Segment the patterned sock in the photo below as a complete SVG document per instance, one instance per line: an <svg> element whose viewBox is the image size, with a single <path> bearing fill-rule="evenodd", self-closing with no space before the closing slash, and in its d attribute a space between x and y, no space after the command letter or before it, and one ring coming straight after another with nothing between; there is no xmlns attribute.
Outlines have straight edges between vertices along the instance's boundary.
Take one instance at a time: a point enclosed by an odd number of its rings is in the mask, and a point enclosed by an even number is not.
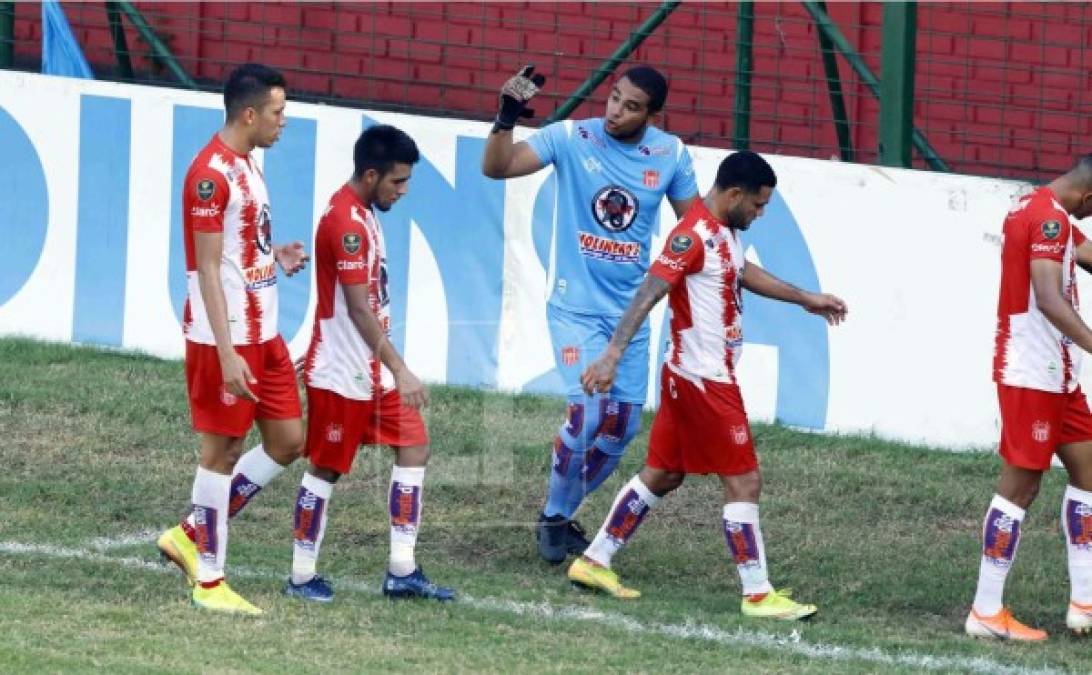
<svg viewBox="0 0 1092 675"><path fill-rule="evenodd" d="M758 504L747 502L734 502L723 505L723 524L726 541L740 577L743 595L749 596L766 594L774 590L769 582L763 539L759 523L759 509Z"/></svg>
<svg viewBox="0 0 1092 675"><path fill-rule="evenodd" d="M583 555L609 569L613 557L628 541L651 509L661 500L646 487L636 474L619 492L613 504L609 515Z"/></svg>
<svg viewBox="0 0 1092 675"><path fill-rule="evenodd" d="M572 517L583 498L584 486L581 476L583 469L585 453L573 443L568 442L562 435L555 437L552 466L547 501L543 511L546 516L562 516L567 519Z"/></svg>
<svg viewBox="0 0 1092 675"><path fill-rule="evenodd" d="M231 494L228 511L228 518L234 518L262 488L283 472L285 468L276 462L266 453L262 444L258 444L242 456L236 465L232 475ZM183 530L189 534L193 531L194 519L192 511L182 523Z"/></svg>
<svg viewBox="0 0 1092 675"><path fill-rule="evenodd" d="M994 616L1002 609L1003 588L1006 578L1015 556L1019 541L1021 524L1025 516L1025 510L998 495L994 495L983 523L983 541L978 584L973 606L974 611L981 616Z"/></svg>
<svg viewBox="0 0 1092 675"><path fill-rule="evenodd" d="M604 451L595 445L586 453L581 478L584 484L583 495L585 497L595 491L613 472L622 458L622 453L610 454Z"/></svg>
<svg viewBox="0 0 1092 675"><path fill-rule="evenodd" d="M295 506L294 521L294 538L291 577L292 583L298 585L308 582L315 576L318 555L326 527L328 506L334 485L309 473L304 473Z"/></svg>
<svg viewBox="0 0 1092 675"><path fill-rule="evenodd" d="M1062 500L1062 522L1066 540L1069 573L1071 584L1071 601L1083 605L1092 604L1092 492L1082 490L1068 484Z"/></svg>
<svg viewBox="0 0 1092 675"><path fill-rule="evenodd" d="M407 576L416 570L415 547L421 514L422 490L425 467L402 467L395 465L392 470L389 498L390 528L390 546L389 571L396 576Z"/></svg>
<svg viewBox="0 0 1092 675"><path fill-rule="evenodd" d="M202 467L198 467L192 489L195 541L197 549L197 580L204 586L212 586L223 579L228 538L227 517L231 476L213 472Z"/></svg>

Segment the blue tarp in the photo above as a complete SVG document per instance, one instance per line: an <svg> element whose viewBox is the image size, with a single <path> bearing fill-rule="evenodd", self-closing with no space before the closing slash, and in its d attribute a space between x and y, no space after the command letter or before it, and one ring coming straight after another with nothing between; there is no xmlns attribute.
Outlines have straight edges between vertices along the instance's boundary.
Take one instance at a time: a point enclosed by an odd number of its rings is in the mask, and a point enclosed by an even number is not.
<svg viewBox="0 0 1092 675"><path fill-rule="evenodd" d="M42 65L41 70L42 74L94 79L92 71L81 49L72 32L60 3L53 0L44 0L42 4L42 22L43 30L42 53Z"/></svg>

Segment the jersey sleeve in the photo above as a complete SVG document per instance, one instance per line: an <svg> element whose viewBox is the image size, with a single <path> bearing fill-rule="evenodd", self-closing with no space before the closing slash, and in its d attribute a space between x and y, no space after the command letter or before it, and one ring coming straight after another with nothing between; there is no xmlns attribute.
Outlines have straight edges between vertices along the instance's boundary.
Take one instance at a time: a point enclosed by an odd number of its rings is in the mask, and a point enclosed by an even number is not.
<svg viewBox="0 0 1092 675"><path fill-rule="evenodd" d="M563 122L555 122L539 130L526 141L538 157L544 166L555 163L558 158L559 152L567 137L567 125Z"/></svg>
<svg viewBox="0 0 1092 675"><path fill-rule="evenodd" d="M361 225L352 219L348 207L332 208L319 228L325 227L326 248L330 251L331 261L335 268L337 281L343 285L366 284L368 280L367 260L369 243Z"/></svg>
<svg viewBox="0 0 1092 675"><path fill-rule="evenodd" d="M676 227L671 233L660 254L650 267L649 274L659 277L673 287L686 275L698 272L704 264L704 248L700 239L691 229Z"/></svg>
<svg viewBox="0 0 1092 675"><path fill-rule="evenodd" d="M199 232L222 233L224 228L224 214L229 198L229 186L222 173L210 169L203 169L191 173L187 176L184 188L184 216L190 226L191 231Z"/></svg>
<svg viewBox="0 0 1092 675"><path fill-rule="evenodd" d="M688 150L683 142L679 140L680 149L676 166L671 182L668 187L667 196L672 200L681 200L696 196L698 192L692 159Z"/></svg>
<svg viewBox="0 0 1092 675"><path fill-rule="evenodd" d="M1072 230L1074 246L1075 248L1081 246L1086 240L1087 242L1087 237L1083 233L1078 227L1072 226Z"/></svg>
<svg viewBox="0 0 1092 675"><path fill-rule="evenodd" d="M1029 229L1030 260L1043 259L1062 262L1067 243L1069 239L1071 226L1068 217L1058 213L1052 209L1044 209L1028 213L1026 224Z"/></svg>

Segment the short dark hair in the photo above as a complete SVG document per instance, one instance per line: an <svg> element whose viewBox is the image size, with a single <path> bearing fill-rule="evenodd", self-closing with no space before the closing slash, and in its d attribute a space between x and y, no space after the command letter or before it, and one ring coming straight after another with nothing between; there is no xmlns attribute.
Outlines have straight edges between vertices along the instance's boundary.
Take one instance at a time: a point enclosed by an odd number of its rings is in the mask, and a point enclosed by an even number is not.
<svg viewBox="0 0 1092 675"><path fill-rule="evenodd" d="M1068 173L1075 178L1081 184L1092 188L1092 152L1077 158L1072 168Z"/></svg>
<svg viewBox="0 0 1092 675"><path fill-rule="evenodd" d="M664 76L657 70L647 65L639 65L630 68L622 75L634 85L646 93L649 97L648 109L653 113L659 112L663 107L666 101L668 90L668 83Z"/></svg>
<svg viewBox="0 0 1092 675"><path fill-rule="evenodd" d="M247 63L235 69L228 78L224 86L224 102L227 118L232 119L242 111L249 107L258 108L264 103L271 89L276 88L286 88L286 80L280 72L263 64Z"/></svg>
<svg viewBox="0 0 1092 675"><path fill-rule="evenodd" d="M744 191L752 194L760 192L762 187L776 188L777 179L774 171L767 161L758 154L747 150L742 150L733 153L728 156L720 163L715 181L716 188L722 191L735 187L739 187Z"/></svg>
<svg viewBox="0 0 1092 675"><path fill-rule="evenodd" d="M416 144L410 136L396 127L384 124L372 126L363 131L354 146L354 178L359 179L369 169L375 169L381 177L390 171L395 163L415 164L419 161L420 155Z"/></svg>

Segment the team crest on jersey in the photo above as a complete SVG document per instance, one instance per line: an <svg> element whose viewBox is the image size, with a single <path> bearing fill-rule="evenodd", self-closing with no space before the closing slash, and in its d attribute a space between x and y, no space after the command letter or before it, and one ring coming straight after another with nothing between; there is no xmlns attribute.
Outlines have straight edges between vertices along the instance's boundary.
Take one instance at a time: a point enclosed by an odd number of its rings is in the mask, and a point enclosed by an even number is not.
<svg viewBox="0 0 1092 675"><path fill-rule="evenodd" d="M260 215L255 241L256 245L264 254L269 254L272 250L271 223L271 217L268 205L263 205Z"/></svg>
<svg viewBox="0 0 1092 675"><path fill-rule="evenodd" d="M596 221L607 230L613 232L620 232L629 228L637 217L639 210L639 202L632 192L621 186L611 185L603 188L597 192L592 201L592 213Z"/></svg>
<svg viewBox="0 0 1092 675"><path fill-rule="evenodd" d="M343 235L342 242L343 248L347 254L355 254L360 250L361 244L361 236L356 233L347 233Z"/></svg>
<svg viewBox="0 0 1092 675"><path fill-rule="evenodd" d="M1054 219L1043 223L1041 227L1042 233L1045 238L1049 240L1055 239L1060 234L1060 223Z"/></svg>
<svg viewBox="0 0 1092 675"><path fill-rule="evenodd" d="M744 425L736 425L731 428L732 437L735 444L738 445L745 445L749 439L748 428Z"/></svg>
<svg viewBox="0 0 1092 675"><path fill-rule="evenodd" d="M645 186L651 189L657 188L659 184L659 171L650 169L644 171L643 180Z"/></svg>
<svg viewBox="0 0 1092 675"><path fill-rule="evenodd" d="M199 199L206 201L210 199L215 193L215 182L209 179L204 179L199 181L196 187L196 193Z"/></svg>
<svg viewBox="0 0 1092 675"><path fill-rule="evenodd" d="M562 363L566 366L570 367L576 365L580 359L580 350L578 346L571 345L563 347L560 351Z"/></svg>
<svg viewBox="0 0 1092 675"><path fill-rule="evenodd" d="M679 234L672 238L670 245L670 250L675 254L682 254L689 250L693 242L692 238L689 235Z"/></svg>

